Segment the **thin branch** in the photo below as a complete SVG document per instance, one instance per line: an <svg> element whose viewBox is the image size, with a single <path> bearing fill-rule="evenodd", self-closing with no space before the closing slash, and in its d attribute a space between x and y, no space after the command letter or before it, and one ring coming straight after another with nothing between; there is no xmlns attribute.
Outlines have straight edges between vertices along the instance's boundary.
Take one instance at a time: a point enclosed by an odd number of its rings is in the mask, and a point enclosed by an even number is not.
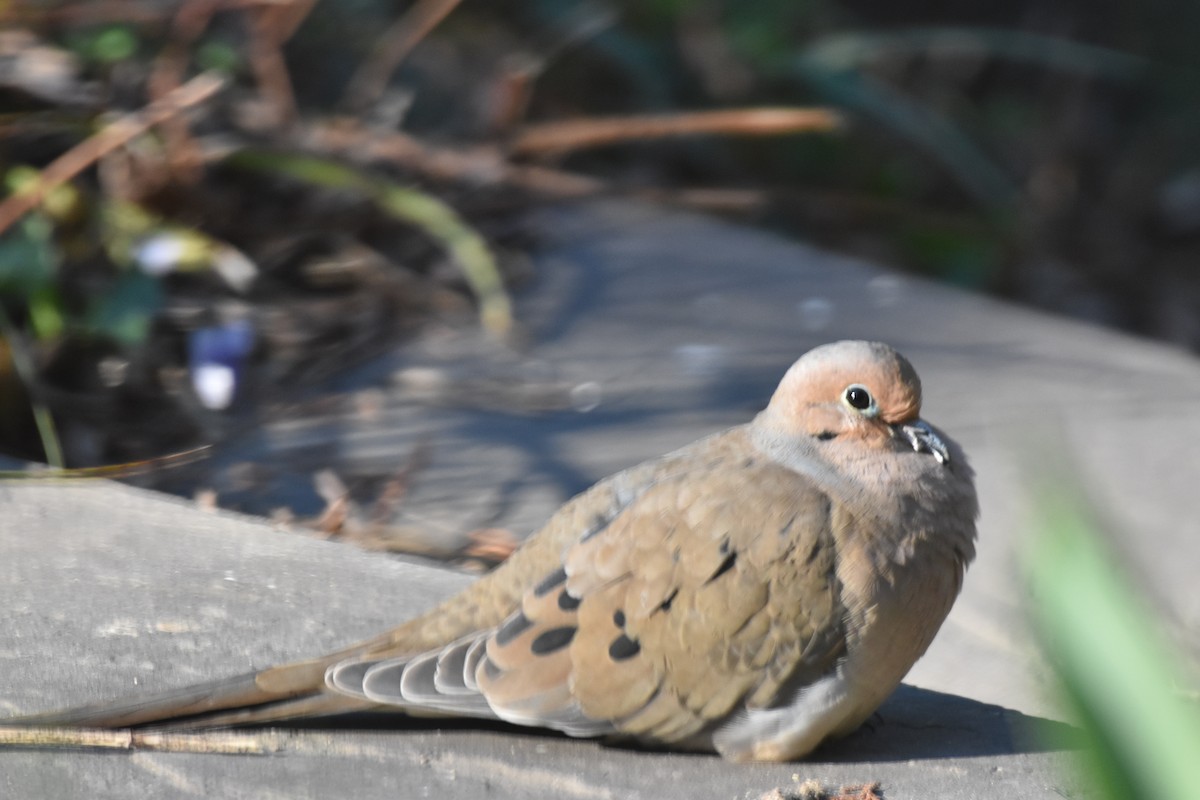
<svg viewBox="0 0 1200 800"><path fill-rule="evenodd" d="M770 200L770 195L766 190L726 188L691 187L674 189L636 189L632 191L633 196L643 201L685 208L697 211L742 215L760 212L767 206Z"/></svg>
<svg viewBox="0 0 1200 800"><path fill-rule="evenodd" d="M38 388L37 370L23 337L12 323L6 312L0 307L0 337L7 342L10 358L18 377L24 385L30 397L31 409L47 463L53 467L61 469L64 465L63 453L53 416L41 397Z"/></svg>
<svg viewBox="0 0 1200 800"><path fill-rule="evenodd" d="M88 467L11 470L0 470L0 479L9 480L27 480L48 481L105 478L109 479L124 478L153 473L195 462L207 457L212 446L204 445L199 447L162 456L117 464Z"/></svg>
<svg viewBox="0 0 1200 800"><path fill-rule="evenodd" d="M107 0L103 3L76 3L47 8L12 2L0 5L0 23L6 26L75 25L91 25L110 24L116 22L130 24L163 23L172 13L162 3L142 2L135 0Z"/></svg>
<svg viewBox="0 0 1200 800"><path fill-rule="evenodd" d="M291 80L283 55L282 46L285 40L279 27L281 10L286 13L287 9L265 7L250 13L249 23L251 32L249 59L261 94L271 111L275 125L287 127L295 123L298 115L296 102Z"/></svg>
<svg viewBox="0 0 1200 800"><path fill-rule="evenodd" d="M399 132L381 133L343 122L336 124L318 123L304 131L299 140L317 151L361 161L379 160L397 164L434 180L487 185L503 184L558 197L585 197L606 191L607 186L603 181L585 176L535 165L518 165L508 162L496 147L460 148L441 148L427 145L416 138Z"/></svg>
<svg viewBox="0 0 1200 800"><path fill-rule="evenodd" d="M214 73L202 73L138 112L121 117L69 150L45 168L36 182L27 189L14 194L0 202L0 233L6 230L24 215L39 205L50 191L74 177L104 156L122 146L151 128L208 99L223 87L223 80Z"/></svg>
<svg viewBox="0 0 1200 800"><path fill-rule="evenodd" d="M213 16L222 6L221 0L185 0L172 18L167 42L153 63L147 83L148 99L156 101L167 96L183 83L190 61L193 47L207 29ZM201 176L201 156L185 120L172 118L160 126L170 176L187 184L196 184Z"/></svg>
<svg viewBox="0 0 1200 800"><path fill-rule="evenodd" d="M286 0L287 2L274 4L275 8L272 14L272 23L278 43L289 41L309 15L318 0Z"/></svg>
<svg viewBox="0 0 1200 800"><path fill-rule="evenodd" d="M362 65L349 82L343 105L350 114L358 114L372 105L383 93L392 75L412 50L443 20L458 6L461 0L419 0L409 11L389 27L366 62Z"/></svg>
<svg viewBox="0 0 1200 800"><path fill-rule="evenodd" d="M842 120L834 111L821 108L760 108L686 113L585 119L528 125L509 144L509 152L514 155L559 154L570 151L629 141L704 134L731 136L773 136L803 132L829 132L841 127Z"/></svg>
<svg viewBox="0 0 1200 800"><path fill-rule="evenodd" d="M449 149L430 146L411 136L398 132L384 133L369 131L343 120L335 124L318 123L305 130L299 140L307 147L327 155L369 162L375 160L391 163L435 181L464 184L509 186L543 196L566 199L592 197L609 192L614 187L600 179L554 168L530 164L515 164L506 160L497 148L487 146ZM698 210L732 213L747 213L760 210L767 202L765 194L754 190L689 189L667 190L647 190L634 193L642 199Z"/></svg>
<svg viewBox="0 0 1200 800"><path fill-rule="evenodd" d="M280 752L287 747L287 736L276 731L245 733L218 731L191 733L121 729L109 730L82 728L57 728L30 726L0 726L0 748L13 747L118 750L140 750L160 752L240 755L264 755Z"/></svg>

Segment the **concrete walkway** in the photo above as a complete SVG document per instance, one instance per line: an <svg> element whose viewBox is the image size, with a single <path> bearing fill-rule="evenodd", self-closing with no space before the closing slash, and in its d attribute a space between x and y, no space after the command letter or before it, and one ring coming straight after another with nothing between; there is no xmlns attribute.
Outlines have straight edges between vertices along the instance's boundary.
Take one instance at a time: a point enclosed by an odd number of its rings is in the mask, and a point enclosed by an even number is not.
<svg viewBox="0 0 1200 800"><path fill-rule="evenodd" d="M553 234L540 258L539 279L517 297L530 345L521 356L499 353L470 333L437 330L373 369L395 377L367 420L357 394L320 418L274 420L216 457L232 474L246 451L288 464L395 465L420 441L429 441L433 462L419 474L398 521L418 530L463 532L487 524L527 532L564 498L605 474L749 417L764 402L788 363L814 344L840 338L881 338L913 360L926 385L925 416L961 440L979 475L983 515L978 559L942 634L873 726L799 764L736 766L711 757L638 752L510 730L398 724L380 731L305 729L283 740L279 757L0 751L0 795L35 797L413 797L754 798L812 777L828 786L881 782L887 798L1072 797L1081 791L1065 769L1070 732L1047 693L1048 674L1028 634L1014 553L1028 526L1029 482L1020 472L1050 443L1064 452L1094 496L1172 631L1200 626L1199 539L1192 524L1200 462L1191 451L1200 436L1200 360L1162 347L918 282L741 227L625 204L543 213L537 227ZM112 484L11 482L0 486L0 596L7 598L8 625L0 626L0 713L24 713L185 684L322 652L386 628L463 586L469 577L272 529L257 519L198 511L182 501Z"/></svg>

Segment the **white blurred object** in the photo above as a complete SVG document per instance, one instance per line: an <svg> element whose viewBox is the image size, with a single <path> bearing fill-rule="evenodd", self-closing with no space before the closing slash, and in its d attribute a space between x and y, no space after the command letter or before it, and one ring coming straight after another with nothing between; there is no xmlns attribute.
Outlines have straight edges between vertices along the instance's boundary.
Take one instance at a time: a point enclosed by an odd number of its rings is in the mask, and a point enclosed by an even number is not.
<svg viewBox="0 0 1200 800"><path fill-rule="evenodd" d="M161 277L174 272L196 272L211 269L234 291L242 294L249 289L258 274L257 266L238 249L194 231L160 231L144 238L134 248L133 257L141 271L153 277Z"/></svg>
<svg viewBox="0 0 1200 800"><path fill-rule="evenodd" d="M232 367L221 364L210 363L200 365L192 370L192 383L200 402L207 408L213 410L225 410L231 405L237 384L235 371Z"/></svg>

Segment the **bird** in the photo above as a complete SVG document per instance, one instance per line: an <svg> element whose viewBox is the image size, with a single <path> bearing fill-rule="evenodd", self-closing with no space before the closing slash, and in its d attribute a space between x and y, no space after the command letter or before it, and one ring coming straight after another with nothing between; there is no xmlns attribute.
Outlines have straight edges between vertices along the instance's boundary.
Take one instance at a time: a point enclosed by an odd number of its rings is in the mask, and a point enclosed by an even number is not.
<svg viewBox="0 0 1200 800"><path fill-rule="evenodd" d="M747 422L606 478L564 504L500 566L430 611L378 636L329 655L152 696L9 720L34 725L202 728L253 725L364 711L393 711L418 716L478 718L675 750L715 752L734 762L801 760L824 742L853 732L876 711L930 644L960 591L966 568L974 558L978 504L972 471L960 446L921 417L922 385L911 363L886 343L841 340L809 350L788 369L764 410Z"/></svg>

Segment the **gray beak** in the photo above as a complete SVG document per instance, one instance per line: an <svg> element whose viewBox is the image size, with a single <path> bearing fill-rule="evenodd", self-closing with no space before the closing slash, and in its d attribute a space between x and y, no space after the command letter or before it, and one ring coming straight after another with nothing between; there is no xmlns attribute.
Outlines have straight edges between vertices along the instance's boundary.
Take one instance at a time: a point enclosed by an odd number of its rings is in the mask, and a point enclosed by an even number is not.
<svg viewBox="0 0 1200 800"><path fill-rule="evenodd" d="M930 453L941 464L947 464L950 460L949 451L944 443L927 423L917 420L912 423L894 426L894 430L898 436L904 438L912 447L914 451Z"/></svg>

